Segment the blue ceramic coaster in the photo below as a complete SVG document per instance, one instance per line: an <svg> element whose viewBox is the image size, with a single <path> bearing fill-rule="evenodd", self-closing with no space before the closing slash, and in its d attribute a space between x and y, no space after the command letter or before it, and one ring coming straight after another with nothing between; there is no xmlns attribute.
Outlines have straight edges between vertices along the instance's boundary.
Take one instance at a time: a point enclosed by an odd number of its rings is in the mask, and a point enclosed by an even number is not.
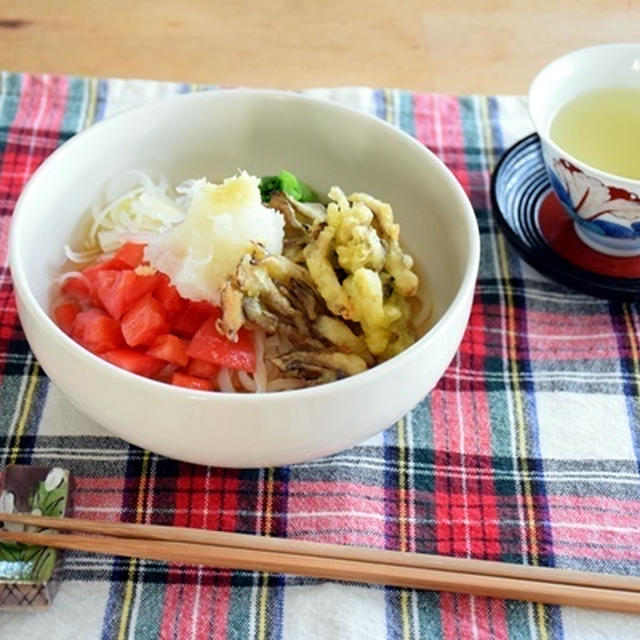
<svg viewBox="0 0 640 640"><path fill-rule="evenodd" d="M516 143L504 153L492 175L491 192L494 215L499 226L515 250L532 266L540 272L561 283L580 291L599 297L618 300L640 300L640 257L615 257L602 254L585 245L576 234L573 222L562 206L552 189L543 161L538 134L533 134Z"/></svg>

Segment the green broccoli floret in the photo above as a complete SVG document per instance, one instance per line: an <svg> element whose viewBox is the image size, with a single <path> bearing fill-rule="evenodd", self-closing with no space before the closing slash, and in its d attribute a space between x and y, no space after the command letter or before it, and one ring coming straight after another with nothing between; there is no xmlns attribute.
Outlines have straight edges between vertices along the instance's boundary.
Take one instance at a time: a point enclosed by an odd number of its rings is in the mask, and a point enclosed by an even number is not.
<svg viewBox="0 0 640 640"><path fill-rule="evenodd" d="M296 200L302 202L318 202L319 199L316 193L305 183L297 179L293 174L283 169L277 176L263 176L260 181L260 188L262 201L265 202L269 200L273 192L278 191L282 191L289 195Z"/></svg>

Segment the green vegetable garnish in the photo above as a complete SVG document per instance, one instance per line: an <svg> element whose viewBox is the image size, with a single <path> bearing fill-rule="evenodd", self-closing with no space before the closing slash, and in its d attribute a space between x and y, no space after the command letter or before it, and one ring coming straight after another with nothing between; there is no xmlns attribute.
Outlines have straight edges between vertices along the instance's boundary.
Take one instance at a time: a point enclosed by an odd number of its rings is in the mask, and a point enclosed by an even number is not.
<svg viewBox="0 0 640 640"><path fill-rule="evenodd" d="M260 181L259 189L260 187L262 201L265 202L269 200L273 192L280 191L284 192L299 202L318 202L319 199L316 193L305 183L297 179L293 174L283 169L277 176L263 176Z"/></svg>

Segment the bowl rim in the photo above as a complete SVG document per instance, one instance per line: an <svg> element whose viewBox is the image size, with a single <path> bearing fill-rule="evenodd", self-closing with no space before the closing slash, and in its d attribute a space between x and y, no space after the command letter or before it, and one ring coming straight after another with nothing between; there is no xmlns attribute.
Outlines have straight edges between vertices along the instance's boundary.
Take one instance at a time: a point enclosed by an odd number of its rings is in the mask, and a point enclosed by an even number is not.
<svg viewBox="0 0 640 640"><path fill-rule="evenodd" d="M634 179L602 170L580 160L555 143L548 133L549 126L542 127L540 121L533 114L534 93L543 82L545 76L555 68L566 62L574 59L596 50L605 51L623 50L636 51L640 61L640 42L614 42L610 43L602 43L570 51L550 61L538 71L530 83L527 95L527 110L531 121L542 142L553 150L557 155L565 157L585 173L593 174L605 181L623 182L633 190L640 190L640 179ZM574 96L580 95L580 90Z"/></svg>
<svg viewBox="0 0 640 640"><path fill-rule="evenodd" d="M50 337L67 350L71 350L88 365L102 368L103 373L112 378L119 378L124 375L124 380L142 390L163 389L165 394L175 394L175 398L215 398L218 402L241 403L283 403L294 397L300 399L329 393L338 386L345 393L377 377L391 373L406 360L414 356L425 344L436 340L446 329L449 319L464 311L468 301L473 295L480 262L480 241L478 225L474 210L466 193L451 171L437 155L423 144L399 128L375 116L350 106L325 99L283 90L234 88L226 89L209 89L165 97L112 114L73 136L58 147L45 159L25 184L17 201L11 218L9 234L9 265L14 286L21 299L41 325L49 329ZM436 323L412 345L397 355L361 373L328 383L304 388L267 393L245 393L193 390L172 385L135 374L115 366L79 345L62 331L36 299L27 280L22 260L18 252L18 243L21 233L24 208L42 175L71 150L89 140L118 119L132 117L149 110L165 108L175 102L206 100L226 100L249 99L285 100L306 103L313 107L347 113L356 118L367 120L374 126L387 131L423 154L449 185L460 204L467 234L464 250L466 258L462 279L453 298Z"/></svg>

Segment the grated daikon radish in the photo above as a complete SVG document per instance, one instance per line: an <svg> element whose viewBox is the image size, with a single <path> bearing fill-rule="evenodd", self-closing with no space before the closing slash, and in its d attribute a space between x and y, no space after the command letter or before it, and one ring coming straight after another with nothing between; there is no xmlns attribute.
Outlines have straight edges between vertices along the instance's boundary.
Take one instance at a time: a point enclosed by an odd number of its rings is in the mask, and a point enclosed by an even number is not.
<svg viewBox="0 0 640 640"><path fill-rule="evenodd" d="M282 252L284 233L284 219L282 214L262 205L258 178L241 172L218 185L204 180L193 181L181 189L182 195L190 200L187 215L180 224L150 240L145 250L145 258L156 268L167 275L183 297L195 300L206 300L216 305L220 303L219 288L225 278L233 272L244 254L249 251L253 242L261 243L269 252L276 255Z"/></svg>

